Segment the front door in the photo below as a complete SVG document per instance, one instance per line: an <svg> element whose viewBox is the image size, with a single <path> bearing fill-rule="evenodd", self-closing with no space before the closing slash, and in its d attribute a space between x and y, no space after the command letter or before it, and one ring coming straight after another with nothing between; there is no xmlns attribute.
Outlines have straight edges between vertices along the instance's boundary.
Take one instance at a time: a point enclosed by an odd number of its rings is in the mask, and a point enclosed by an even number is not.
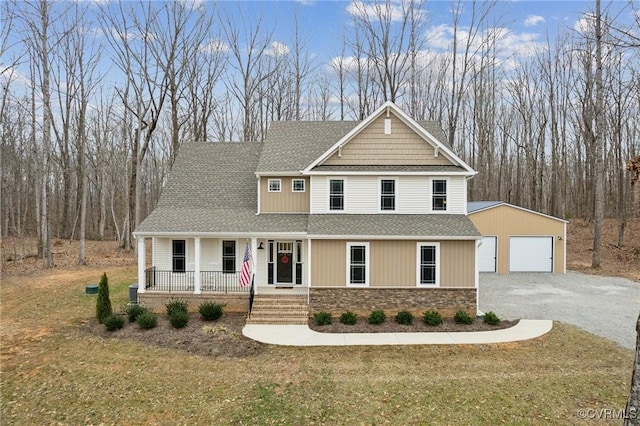
<svg viewBox="0 0 640 426"><path fill-rule="evenodd" d="M289 285L293 284L293 265L294 261L293 254L293 242L277 242L277 263L276 267L277 275L276 284L282 284Z"/></svg>

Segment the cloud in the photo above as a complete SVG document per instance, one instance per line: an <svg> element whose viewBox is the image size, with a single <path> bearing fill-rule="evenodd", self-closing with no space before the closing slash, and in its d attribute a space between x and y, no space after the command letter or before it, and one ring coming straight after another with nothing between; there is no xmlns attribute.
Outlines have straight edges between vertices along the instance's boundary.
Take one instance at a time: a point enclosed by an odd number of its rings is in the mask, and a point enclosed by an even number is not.
<svg viewBox="0 0 640 426"><path fill-rule="evenodd" d="M385 17L389 16L393 22L402 21L403 17L408 13L408 6L404 5L402 0L392 0L387 4L377 4L355 0L351 2L346 8L346 12L351 16L366 20L370 20L380 15ZM417 16L422 13L421 11L416 9L413 13Z"/></svg>
<svg viewBox="0 0 640 426"><path fill-rule="evenodd" d="M581 34L586 34L595 31L595 18L593 14L585 13L582 18L578 19L574 24L574 30Z"/></svg>
<svg viewBox="0 0 640 426"><path fill-rule="evenodd" d="M218 39L210 39L201 49L201 51L212 54L217 53L224 53L229 51L230 49L229 45L223 41Z"/></svg>
<svg viewBox="0 0 640 426"><path fill-rule="evenodd" d="M273 41L270 46L264 53L268 55L277 57L278 56L285 56L290 52L290 48L285 44L277 41Z"/></svg>
<svg viewBox="0 0 640 426"><path fill-rule="evenodd" d="M525 27L535 26L541 23L542 23L546 22L545 18L541 16L537 15L530 15L525 19L524 24Z"/></svg>

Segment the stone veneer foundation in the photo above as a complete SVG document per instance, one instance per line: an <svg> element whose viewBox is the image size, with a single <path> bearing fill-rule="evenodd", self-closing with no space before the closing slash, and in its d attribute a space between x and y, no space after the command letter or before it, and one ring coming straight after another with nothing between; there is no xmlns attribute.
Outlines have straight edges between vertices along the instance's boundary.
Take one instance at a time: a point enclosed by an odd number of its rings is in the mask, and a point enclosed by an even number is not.
<svg viewBox="0 0 640 426"><path fill-rule="evenodd" d="M373 310L382 309L389 315L402 310L407 310L421 317L426 310L435 310L444 317L453 317L456 311L463 310L473 316L476 316L476 288L346 288L330 287L318 288L311 287L309 311L310 315L317 312L326 311L338 315L348 310L361 315L367 315Z"/></svg>
<svg viewBox="0 0 640 426"><path fill-rule="evenodd" d="M197 312L200 304L204 302L213 302L226 303L224 310L230 312L247 312L249 304L249 295L215 294L204 294L196 295L191 292L155 293L150 292L138 293L138 302L142 305L158 313L166 313L165 304L173 300L188 301L188 310L192 312Z"/></svg>

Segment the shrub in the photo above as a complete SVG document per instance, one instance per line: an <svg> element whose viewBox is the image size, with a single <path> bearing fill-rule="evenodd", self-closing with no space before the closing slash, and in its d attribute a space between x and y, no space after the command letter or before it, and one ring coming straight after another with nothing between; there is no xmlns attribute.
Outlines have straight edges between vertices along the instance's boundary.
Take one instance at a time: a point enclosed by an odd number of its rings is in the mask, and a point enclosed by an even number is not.
<svg viewBox="0 0 640 426"><path fill-rule="evenodd" d="M357 321L357 314L354 313L350 311L348 311L341 314L340 319L340 323L348 325L355 325Z"/></svg>
<svg viewBox="0 0 640 426"><path fill-rule="evenodd" d="M165 304L165 305L167 313L170 317L174 312L180 312L187 313L188 302L186 301L177 300L173 300Z"/></svg>
<svg viewBox="0 0 640 426"><path fill-rule="evenodd" d="M473 323L473 319L467 312L460 310L455 313L454 317L454 321L458 324L471 324Z"/></svg>
<svg viewBox="0 0 640 426"><path fill-rule="evenodd" d="M443 323L442 317L441 316L438 312L434 311L426 311L423 315L424 322L428 325L433 326L437 326Z"/></svg>
<svg viewBox="0 0 640 426"><path fill-rule="evenodd" d="M174 328L178 329L182 328L186 326L189 320L188 314L186 312L180 311L175 311L170 315L169 316L169 320L171 324Z"/></svg>
<svg viewBox="0 0 640 426"><path fill-rule="evenodd" d="M376 310L372 311L368 319L369 324L383 324L386 319L386 314L381 310Z"/></svg>
<svg viewBox="0 0 640 426"><path fill-rule="evenodd" d="M483 322L490 325L497 325L500 323L500 319L494 312L490 311L484 315Z"/></svg>
<svg viewBox="0 0 640 426"><path fill-rule="evenodd" d="M103 274L99 283L97 299L96 304L96 318L100 323L104 323L105 319L113 314L112 306L109 295L108 279L106 273Z"/></svg>
<svg viewBox="0 0 640 426"><path fill-rule="evenodd" d="M104 319L103 323L108 331L114 331L123 328L124 324L125 321L123 316L122 315L112 314Z"/></svg>
<svg viewBox="0 0 640 426"><path fill-rule="evenodd" d="M138 316L136 321L141 329L149 329L153 328L157 326L157 316L154 312L146 311Z"/></svg>
<svg viewBox="0 0 640 426"><path fill-rule="evenodd" d="M140 305L136 304L131 304L126 306L125 311L128 317L130 323L131 322L135 322L139 315L144 314L142 313L148 312L146 308Z"/></svg>
<svg viewBox="0 0 640 426"><path fill-rule="evenodd" d="M211 321L219 319L223 313L223 309L226 305L225 303L209 302L203 302L199 307L199 312L201 316L204 321Z"/></svg>
<svg viewBox="0 0 640 426"><path fill-rule="evenodd" d="M395 318L395 319L398 324L407 325L411 325L413 322L414 317L412 313L406 310L405 310L398 312Z"/></svg>
<svg viewBox="0 0 640 426"><path fill-rule="evenodd" d="M314 313L313 317L314 319L315 324L319 326L328 325L332 324L332 317L330 313L328 312L321 311L321 312Z"/></svg>

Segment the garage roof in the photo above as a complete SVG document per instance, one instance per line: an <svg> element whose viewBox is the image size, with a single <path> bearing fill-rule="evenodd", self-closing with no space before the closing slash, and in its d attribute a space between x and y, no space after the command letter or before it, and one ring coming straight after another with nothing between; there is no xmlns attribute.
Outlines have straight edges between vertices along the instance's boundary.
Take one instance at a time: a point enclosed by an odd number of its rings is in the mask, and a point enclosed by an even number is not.
<svg viewBox="0 0 640 426"><path fill-rule="evenodd" d="M468 214L471 214L486 210L500 206L506 206L515 208L524 211L546 217L548 218L566 223L568 223L568 221L560 218L518 206L508 203L500 201L476 201L472 202L467 202L467 210Z"/></svg>

